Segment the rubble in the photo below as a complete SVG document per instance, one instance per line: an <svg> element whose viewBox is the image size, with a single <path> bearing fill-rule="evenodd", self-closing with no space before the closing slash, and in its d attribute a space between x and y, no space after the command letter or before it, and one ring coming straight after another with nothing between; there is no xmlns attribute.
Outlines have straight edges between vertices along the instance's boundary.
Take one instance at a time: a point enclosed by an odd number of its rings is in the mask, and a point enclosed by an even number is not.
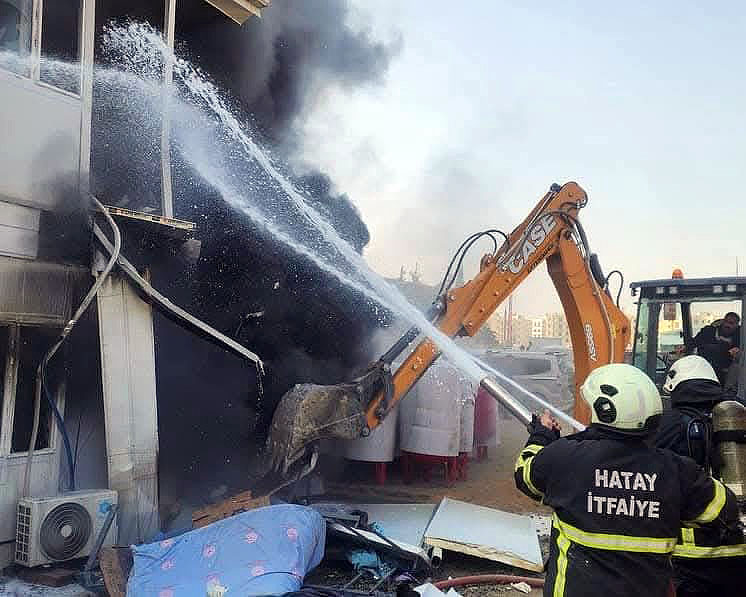
<svg viewBox="0 0 746 597"><path fill-rule="evenodd" d="M452 588L445 593L430 583L426 583L414 589L421 597L462 597L459 593Z"/></svg>

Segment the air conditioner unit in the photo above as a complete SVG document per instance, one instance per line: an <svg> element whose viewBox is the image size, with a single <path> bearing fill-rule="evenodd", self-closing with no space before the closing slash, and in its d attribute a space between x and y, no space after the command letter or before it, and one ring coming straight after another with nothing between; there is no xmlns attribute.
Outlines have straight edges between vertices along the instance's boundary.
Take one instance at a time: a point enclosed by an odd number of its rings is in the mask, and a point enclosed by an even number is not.
<svg viewBox="0 0 746 597"><path fill-rule="evenodd" d="M17 523L15 549L15 563L31 567L88 556L105 521L110 508L117 503L117 492L109 490L85 490L65 493L54 497L26 498L19 500L17 511ZM117 530L116 519L114 520L102 545L109 546L116 542Z"/></svg>

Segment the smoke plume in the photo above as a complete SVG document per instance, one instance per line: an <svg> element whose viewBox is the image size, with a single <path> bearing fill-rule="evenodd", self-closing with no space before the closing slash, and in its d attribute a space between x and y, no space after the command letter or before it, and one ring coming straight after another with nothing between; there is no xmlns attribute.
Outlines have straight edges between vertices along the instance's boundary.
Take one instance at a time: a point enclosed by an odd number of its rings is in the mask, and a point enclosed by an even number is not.
<svg viewBox="0 0 746 597"><path fill-rule="evenodd" d="M241 490L251 453L247 446L259 446L278 400L295 382L335 383L346 380L375 356L368 338L383 322L379 307L345 290L311 264L276 242L222 201L206 183L192 178L185 164L175 163L176 215L198 223L202 245L200 258L195 264L181 263L179 254L169 256L155 274L155 281L201 317L257 352L265 361L264 396L258 395L255 376L233 357L204 346L166 322L157 321L158 351L165 356L158 363L160 413L172 413L171 424L160 428L162 475L173 488L165 493L191 494L191 502L207 499L193 493L194 488L223 484ZM349 5L344 0L312 0L301 2L275 0L260 20L253 19L240 29L224 20L189 31L182 41L208 74L235 99L234 111L249 122L282 163L292 162L297 147L300 125L318 93L332 86L352 89L380 82L399 46L375 41L368 32L355 30L349 24ZM362 251L371 237L353 201L322 172L288 173L317 209L356 250ZM252 191L252 199L283 214L288 206L280 191L262 182L255 164L229 163L230 171ZM184 379L184 371L200 372Z"/></svg>

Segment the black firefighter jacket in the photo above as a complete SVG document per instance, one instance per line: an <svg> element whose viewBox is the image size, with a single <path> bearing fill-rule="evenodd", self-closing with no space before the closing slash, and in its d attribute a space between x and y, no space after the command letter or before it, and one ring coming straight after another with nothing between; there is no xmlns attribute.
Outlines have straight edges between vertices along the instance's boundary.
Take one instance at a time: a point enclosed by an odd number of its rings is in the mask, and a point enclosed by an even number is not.
<svg viewBox="0 0 746 597"><path fill-rule="evenodd" d="M719 320L710 325L704 326L692 340L687 343L690 350L696 347L699 355L703 357L712 365L723 384L723 373L731 364L733 360L729 353L730 348L740 348L740 326L737 327L733 335L726 338L719 335Z"/></svg>
<svg viewBox="0 0 746 597"><path fill-rule="evenodd" d="M742 578L746 565L746 544L741 526L734 524L725 529L708 527L681 529L678 543L673 552L674 569L678 585L688 589L699 589L726 596L746 594L746 587ZM717 469L717 454L714 444L709 450L714 453L708 455L706 447L701 447L689 438L689 426L693 419L708 420L713 406L722 400L727 400L718 384L702 380L692 380L679 385L671 396L672 407L664 412L655 439L655 445L698 460L700 465L705 467L711 464ZM723 520L734 519L738 513L725 513Z"/></svg>
<svg viewBox="0 0 746 597"><path fill-rule="evenodd" d="M554 509L544 595L556 597L665 597L671 578L670 555L676 544L682 522L717 525L728 498L723 485L705 474L691 459L681 457L670 451L650 447L642 439L625 436L596 425L589 426L585 431L559 439L558 434L544 427L535 418L530 436L516 463L515 478L518 489Z"/></svg>

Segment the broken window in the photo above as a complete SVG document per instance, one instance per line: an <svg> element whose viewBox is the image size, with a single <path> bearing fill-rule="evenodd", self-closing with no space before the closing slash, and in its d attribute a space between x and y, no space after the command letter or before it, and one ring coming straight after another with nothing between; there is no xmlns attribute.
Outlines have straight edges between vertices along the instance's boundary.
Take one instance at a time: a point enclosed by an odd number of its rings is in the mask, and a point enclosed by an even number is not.
<svg viewBox="0 0 746 597"><path fill-rule="evenodd" d="M68 0L64 2L54 1L48 1L43 4L40 77L41 81L73 93L79 93L80 77L79 63L80 55L80 34L81 2Z"/></svg>
<svg viewBox="0 0 746 597"><path fill-rule="evenodd" d="M33 422L37 367L57 336L57 331L49 328L21 327L18 344L18 361L11 452L27 452L31 437ZM35 449L38 450L50 447L51 410L48 402L42 393L39 425ZM56 370L51 365L47 372L48 391L55 401L57 396Z"/></svg>
<svg viewBox="0 0 746 597"><path fill-rule="evenodd" d="M28 61L22 60L30 55L31 36L31 26L32 0L0 0L0 66L19 74L28 74Z"/></svg>

